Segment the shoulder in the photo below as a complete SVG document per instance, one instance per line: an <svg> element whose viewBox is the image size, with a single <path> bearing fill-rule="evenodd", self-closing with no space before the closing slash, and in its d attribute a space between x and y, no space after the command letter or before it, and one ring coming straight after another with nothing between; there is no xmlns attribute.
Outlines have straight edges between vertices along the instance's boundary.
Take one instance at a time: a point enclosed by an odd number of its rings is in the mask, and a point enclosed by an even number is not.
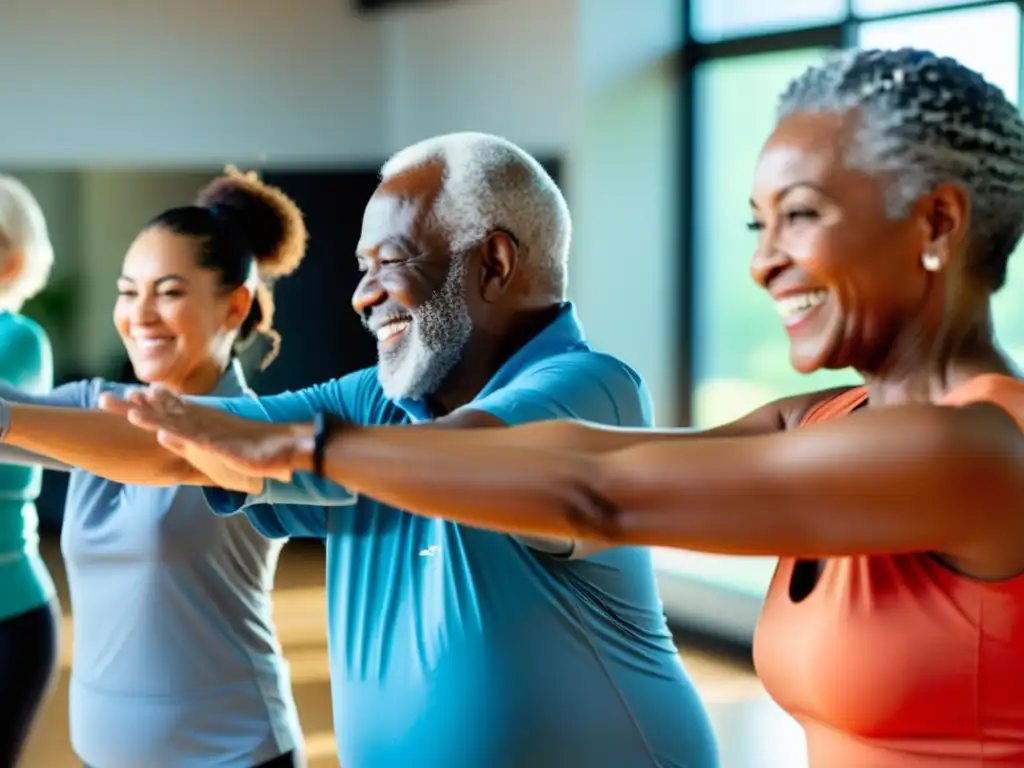
<svg viewBox="0 0 1024 768"><path fill-rule="evenodd" d="M316 412L330 413L346 421L358 423L374 423L379 411L386 409L390 403L385 396L378 380L376 366L351 373L336 379L277 395L261 397L257 399L272 421L292 419L297 413L306 416Z"/></svg>
<svg viewBox="0 0 1024 768"><path fill-rule="evenodd" d="M586 349L574 349L549 356L539 360L524 369L520 376L541 375L548 374L554 376L562 375L569 376L583 375L593 380L614 385L625 385L638 390L646 385L639 373L621 359L609 354Z"/></svg>
<svg viewBox="0 0 1024 768"><path fill-rule="evenodd" d="M49 338L45 331L36 321L22 315L9 314L4 316L0 325L0 341L11 353L15 353L26 358L26 363L32 360L38 361L50 355L51 346Z"/></svg>
<svg viewBox="0 0 1024 768"><path fill-rule="evenodd" d="M526 366L502 386L474 403L469 407L489 412L509 425L551 419L570 419L594 422L615 426L646 426L651 423L653 408L649 392L641 377L625 363L613 356L588 350L571 350L548 356Z"/></svg>
<svg viewBox="0 0 1024 768"><path fill-rule="evenodd" d="M585 350L563 353L546 361L546 369L542 364L541 371L547 370L549 375L560 379L568 397L582 405L591 402L602 410L606 407L612 409L611 417L600 417L582 412L580 419L608 421L619 426L650 426L653 422L653 401L646 383L636 370L619 358L606 353Z"/></svg>
<svg viewBox="0 0 1024 768"><path fill-rule="evenodd" d="M819 409L830 403L840 403L850 400L851 404L863 394L863 387L855 385L849 385L793 395L769 403L766 407L775 414L782 428L789 430L798 427Z"/></svg>
<svg viewBox="0 0 1024 768"><path fill-rule="evenodd" d="M4 324L0 328L5 335L30 340L39 345L49 345L49 338L46 332L40 324L34 320L23 315L11 314L5 316Z"/></svg>

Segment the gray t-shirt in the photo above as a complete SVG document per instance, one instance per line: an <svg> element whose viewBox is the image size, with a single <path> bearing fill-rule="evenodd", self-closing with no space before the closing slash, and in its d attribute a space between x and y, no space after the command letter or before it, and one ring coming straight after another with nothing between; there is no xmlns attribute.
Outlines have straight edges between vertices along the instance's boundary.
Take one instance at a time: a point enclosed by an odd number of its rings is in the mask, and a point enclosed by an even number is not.
<svg viewBox="0 0 1024 768"><path fill-rule="evenodd" d="M221 519L210 511L200 487L152 487L124 485L44 459L43 465L71 471L61 539L73 607L73 660L70 699L70 726L73 748L84 762L102 768L252 767L302 745L302 736L290 686L289 673L274 630L270 592L282 542L266 539L242 516ZM125 392L130 386L98 380L68 383L43 396L29 395L0 384L0 396L12 402L95 409L102 391ZM210 396L228 397L250 395L238 366L232 366ZM32 455L9 446L0 446L0 462L31 461Z"/></svg>

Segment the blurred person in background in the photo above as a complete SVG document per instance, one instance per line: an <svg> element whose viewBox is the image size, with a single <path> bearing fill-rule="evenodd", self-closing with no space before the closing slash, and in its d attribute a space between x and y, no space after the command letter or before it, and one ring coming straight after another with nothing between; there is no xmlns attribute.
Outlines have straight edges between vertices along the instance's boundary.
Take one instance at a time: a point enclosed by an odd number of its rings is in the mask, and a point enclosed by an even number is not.
<svg viewBox="0 0 1024 768"><path fill-rule="evenodd" d="M55 414L62 428L44 430L57 461L40 455L0 446L0 461L37 461L71 472L61 541L72 599L73 659L70 694L70 726L73 749L90 768L289 767L305 765L304 745L286 666L272 620L271 588L283 539L267 540L244 517L220 518L212 514L199 487L152 487L112 450L74 450L68 436L78 433L86 444L100 393L126 391L126 385L96 379L67 383L46 394L0 385L2 396L41 414ZM251 397L235 351L262 336L271 345L265 364L275 357L280 339L272 328L273 298L263 278L287 275L304 257L307 234L300 210L280 191L231 169L201 190L194 205L166 210L151 221L132 243L124 259L113 320L139 380L178 394ZM0 706L11 706L5 686Z"/></svg>
<svg viewBox="0 0 1024 768"><path fill-rule="evenodd" d="M38 520L35 503L42 486L42 469L38 466L0 465L0 766L16 765L32 726L51 689L58 663L60 615L54 583L39 553ZM44 215L34 195L19 180L0 174L0 381L39 396L52 388L52 353L48 336L36 322L20 314L24 302L36 295L47 284L54 257Z"/></svg>
<svg viewBox="0 0 1024 768"><path fill-rule="evenodd" d="M510 536L442 520L429 520L308 476L291 485L256 482L247 493L229 493L213 486L236 487L235 479L203 474L115 413L89 413L89 432L71 429L58 412L2 403L10 420L9 443L47 452L105 452L146 482L201 483L216 513L249 520L269 537L310 536L326 540L329 641L335 732L343 768L441 767L446 768L714 768L718 759L709 720L677 652L663 612L649 550L641 547L592 547L572 537ZM305 390L265 398L200 398L226 409L270 421L295 422L325 411L360 425L409 424L413 432L430 435L557 418L579 418L621 427L650 426L652 405L645 383L623 361L591 349L565 292L572 220L560 190L534 158L502 138L463 132L430 139L400 151L383 166L381 183L366 207L356 261L364 274L351 302L378 341L378 365ZM486 509L494 500L480 494L476 502Z"/></svg>
<svg viewBox="0 0 1024 768"><path fill-rule="evenodd" d="M778 123L760 155L754 178L752 225L759 237L751 274L776 303L790 339L790 358L797 371L854 368L865 385L805 394L770 403L737 422L704 432L615 430L560 421L512 429L451 432L312 421L281 426L248 421L155 394L138 398L128 416L137 424L164 429L162 441L210 472L287 478L293 471L319 467L326 478L413 512L521 534L579 537L617 544L670 546L716 553L781 556L754 639L757 671L771 695L804 726L813 768L1024 766L1024 382L993 336L991 297L1006 281L1008 262L1024 230L1024 119L1001 91L953 59L914 49L837 52L793 81L781 97Z"/></svg>

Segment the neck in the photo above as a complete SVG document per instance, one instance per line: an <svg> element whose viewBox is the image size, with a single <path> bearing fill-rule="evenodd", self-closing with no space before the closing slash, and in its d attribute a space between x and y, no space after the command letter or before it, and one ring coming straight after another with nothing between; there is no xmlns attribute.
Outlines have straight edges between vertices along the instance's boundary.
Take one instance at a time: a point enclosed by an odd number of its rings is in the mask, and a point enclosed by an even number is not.
<svg viewBox="0 0 1024 768"><path fill-rule="evenodd" d="M211 362L210 364L201 366L186 378L183 382L168 383L161 383L162 386L175 395L206 395L217 387L227 370L234 362L230 360L226 364Z"/></svg>
<svg viewBox="0 0 1024 768"><path fill-rule="evenodd" d="M950 390L981 374L990 373L1013 374L1012 367L995 344L989 305L986 300L972 312L949 318L933 333L925 333L920 328L899 337L883 364L869 370L860 370L869 390L869 401L874 406L937 402Z"/></svg>
<svg viewBox="0 0 1024 768"><path fill-rule="evenodd" d="M520 312L499 334L486 331L474 332L462 355L462 362L454 369L446 382L436 394L428 398L431 411L439 415L444 415L472 401L509 359L555 320L560 310L561 304Z"/></svg>

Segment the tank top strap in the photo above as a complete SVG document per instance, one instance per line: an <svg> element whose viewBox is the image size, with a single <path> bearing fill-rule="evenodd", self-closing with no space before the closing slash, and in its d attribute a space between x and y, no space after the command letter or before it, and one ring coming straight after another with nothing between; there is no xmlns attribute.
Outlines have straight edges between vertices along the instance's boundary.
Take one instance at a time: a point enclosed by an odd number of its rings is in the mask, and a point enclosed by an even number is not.
<svg viewBox="0 0 1024 768"><path fill-rule="evenodd" d="M838 395L815 404L801 419L801 425L805 425L827 421L845 416L865 402L868 395L866 386L859 386L850 389Z"/></svg>
<svg viewBox="0 0 1024 768"><path fill-rule="evenodd" d="M1024 432L1024 381L1009 376L998 374L984 374L975 377L949 391L941 401L942 405L961 407L972 403L989 402L999 406L1009 414Z"/></svg>

